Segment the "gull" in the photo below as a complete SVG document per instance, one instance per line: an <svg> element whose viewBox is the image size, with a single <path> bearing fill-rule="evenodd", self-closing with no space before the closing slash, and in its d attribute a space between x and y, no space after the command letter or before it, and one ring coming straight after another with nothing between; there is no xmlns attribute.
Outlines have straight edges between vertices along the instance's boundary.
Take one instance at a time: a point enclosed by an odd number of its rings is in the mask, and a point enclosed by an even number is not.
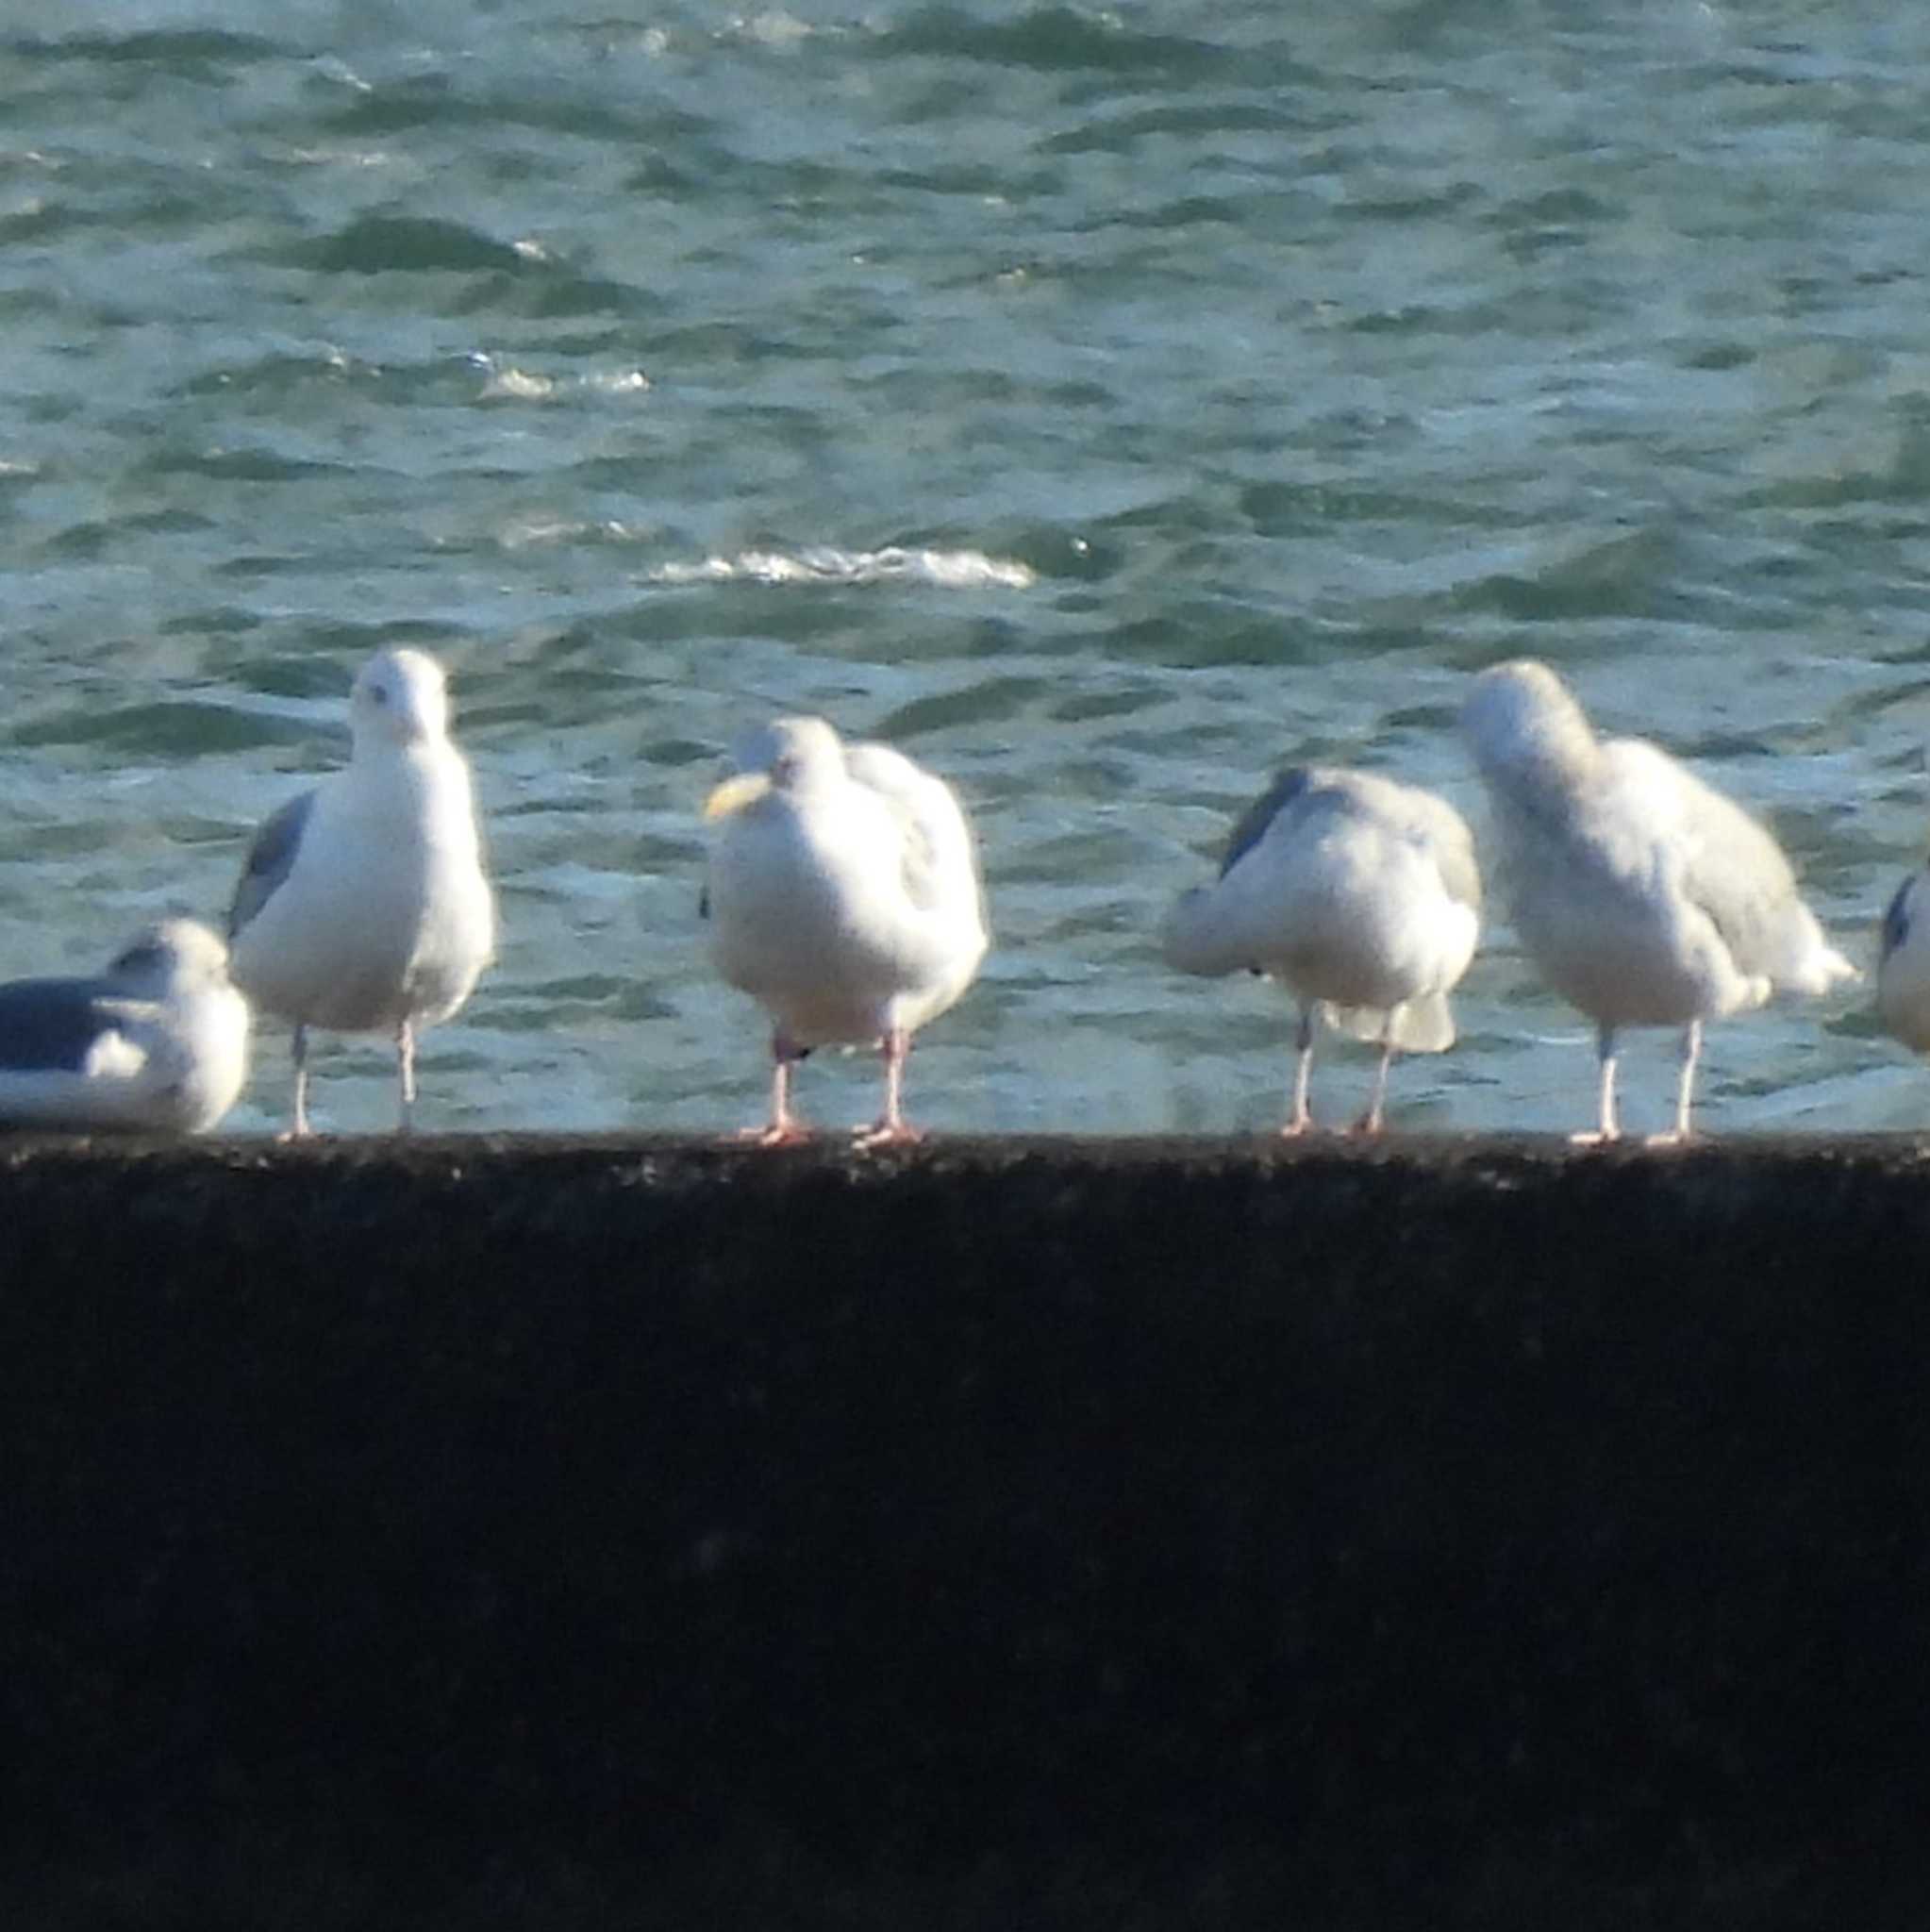
<svg viewBox="0 0 1930 1932"><path fill-rule="evenodd" d="M409 1129L415 1094L414 1049L420 1033L460 1008L493 953L494 915L467 764L449 737L444 673L432 658L415 649L377 651L357 675L350 694L351 755L347 765L289 801L261 824L247 856L228 919L235 981L257 1007L293 1023L293 1136L308 1132L308 1031L381 1032L393 1037L399 1057L399 1131Z"/></svg>
<svg viewBox="0 0 1930 1932"><path fill-rule="evenodd" d="M1389 1070L1396 1051L1442 1052L1456 1037L1448 996L1468 968L1477 939L1481 890L1472 838L1462 817L1439 795L1376 774L1330 767L1294 767L1283 771L1237 823L1215 883L1185 891L1167 917L1161 941L1168 963L1181 972L1212 976L1245 969L1280 980L1300 1003L1296 1063L1290 1109L1281 1133L1291 1138L1310 1128L1309 1086L1317 1016L1359 1039L1379 1042L1381 1051L1372 1102L1356 1126L1368 1134L1381 1131Z"/></svg>
<svg viewBox="0 0 1930 1932"><path fill-rule="evenodd" d="M1598 739L1578 703L1547 665L1524 658L1494 667L1478 675L1463 708L1463 724L1490 799L1505 883L1520 941L1549 986L1596 1023L1600 1061L1597 1127L1572 1138L1585 1144L1617 1140L1616 1035L1627 1025L1682 1026L1682 1060L1673 1127L1652 1140L1663 1145L1689 1138L1694 1077L1705 1022L1762 1006L1778 990L1818 995L1856 971L1824 938L1779 846L1758 823L1658 747L1639 739Z"/></svg>
<svg viewBox="0 0 1930 1932"><path fill-rule="evenodd" d="M1921 866L1901 882L1887 909L1880 930L1877 998L1879 1015L1888 1032L1916 1052L1930 1052L1930 919L1924 916L1930 909L1930 866Z"/></svg>
<svg viewBox="0 0 1930 1932"><path fill-rule="evenodd" d="M901 1142L920 1138L901 1110L904 1067L912 1033L957 1001L973 978L990 942L977 857L967 819L950 788L893 748L875 742L847 743L820 717L783 717L753 736L737 760L740 770L710 792L704 814L722 828L710 858L706 900L713 927L712 957L724 979L755 997L773 1017L771 1122L753 1136L770 1146L807 1138L790 1108L790 1068L818 1044L879 1045L885 1069L884 1112L859 1144Z"/></svg>
<svg viewBox="0 0 1930 1932"><path fill-rule="evenodd" d="M0 985L0 1123L73 1128L110 1128L196 1134L213 1128L238 1098L246 1075L249 1015L246 1003L229 981L227 949L213 932L194 921L175 918L146 927L118 954L99 977L30 978Z"/></svg>

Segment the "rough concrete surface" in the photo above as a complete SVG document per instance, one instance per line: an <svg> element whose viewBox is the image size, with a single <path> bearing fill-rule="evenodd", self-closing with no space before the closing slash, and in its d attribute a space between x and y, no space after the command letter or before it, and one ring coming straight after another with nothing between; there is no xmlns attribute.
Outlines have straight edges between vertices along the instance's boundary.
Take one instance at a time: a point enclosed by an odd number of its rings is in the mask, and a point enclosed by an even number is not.
<svg viewBox="0 0 1930 1932"><path fill-rule="evenodd" d="M0 1759L0 1894L22 1925L1911 1925L1930 1867L1930 1147L1904 1139L1755 1141L1581 1155L1551 1141L959 1141L875 1156L653 1141L441 1140L156 1146L0 1139L0 1637L8 1746Z"/></svg>

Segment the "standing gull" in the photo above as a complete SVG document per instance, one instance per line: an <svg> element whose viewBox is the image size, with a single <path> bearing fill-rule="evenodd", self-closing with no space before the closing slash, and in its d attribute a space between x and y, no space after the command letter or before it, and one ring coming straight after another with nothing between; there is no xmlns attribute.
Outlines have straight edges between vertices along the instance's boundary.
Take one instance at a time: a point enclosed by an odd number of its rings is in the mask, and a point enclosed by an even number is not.
<svg viewBox="0 0 1930 1932"><path fill-rule="evenodd" d="M352 749L348 765L285 804L260 826L248 855L229 916L235 981L256 1005L293 1023L293 1134L307 1135L308 1029L391 1034L399 1053L399 1130L408 1130L415 1093L414 1057L417 1036L459 1009L492 955L494 919L467 765L449 737L444 673L433 658L416 650L396 647L375 653L356 678L350 696Z"/></svg>
<svg viewBox="0 0 1930 1932"><path fill-rule="evenodd" d="M919 1138L904 1118L900 1095L910 1035L958 1000L973 978L989 943L976 852L966 818L952 790L903 755L879 743L845 744L821 718L788 716L757 733L738 760L740 770L710 792L704 813L724 827L710 858L707 902L713 926L712 956L724 978L758 1000L774 1019L772 1119L757 1137L766 1145L806 1139L789 1106L790 1067L819 1044L879 1044L885 1066L884 1112L860 1144L898 1142Z"/></svg>
<svg viewBox="0 0 1930 1932"><path fill-rule="evenodd" d="M1312 1124L1307 1096L1317 1016L1381 1048L1373 1099L1357 1127L1370 1133L1381 1130L1389 1068L1396 1050L1439 1052L1453 1043L1456 1030L1447 998L1472 958L1479 923L1480 886L1471 836L1459 813L1436 794L1374 774L1333 768L1294 768L1284 771L1236 824L1216 883L1184 892L1168 917L1163 935L1164 956L1176 970L1211 976L1247 969L1280 980L1300 1002L1293 1100L1282 1134L1299 1136Z"/></svg>
<svg viewBox="0 0 1930 1932"><path fill-rule="evenodd" d="M1590 1143L1617 1139L1615 1035L1625 1025L1683 1026L1683 1058L1673 1128L1655 1141L1676 1142L1689 1135L1693 1082L1705 1022L1759 1007L1779 990L1818 995L1856 971L1827 941L1799 894L1791 867L1768 831L1653 743L1632 739L1600 740L1560 678L1540 662L1518 659L1480 674L1464 707L1463 724L1490 798L1505 882L1521 942L1551 987L1597 1024L1600 1058L1598 1126L1573 1138Z"/></svg>
<svg viewBox="0 0 1930 1932"><path fill-rule="evenodd" d="M249 1018L246 1004L227 977L227 949L212 931L190 919L170 919L142 930L97 977L26 979L0 985L0 1122L16 1124L201 1133L214 1126L236 1102L245 1078Z"/></svg>

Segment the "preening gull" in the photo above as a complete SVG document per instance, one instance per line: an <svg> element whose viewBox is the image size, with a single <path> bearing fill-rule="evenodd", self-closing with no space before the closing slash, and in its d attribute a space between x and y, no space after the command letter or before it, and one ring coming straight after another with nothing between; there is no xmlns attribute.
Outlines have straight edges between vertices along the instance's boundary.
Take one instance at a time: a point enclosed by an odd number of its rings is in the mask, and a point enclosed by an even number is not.
<svg viewBox="0 0 1930 1932"><path fill-rule="evenodd" d="M467 765L449 737L444 673L431 657L410 648L376 652L357 676L350 696L352 749L348 765L281 807L259 828L245 862L229 917L235 981L257 1006L293 1023L293 1133L307 1134L308 1029L391 1033L399 1052L399 1128L408 1129L415 1094L414 1056L418 1035L460 1008L493 953L494 915Z"/></svg>
<svg viewBox="0 0 1930 1932"><path fill-rule="evenodd" d="M229 981L227 949L212 931L190 919L168 919L141 931L97 977L32 978L0 985L0 1123L62 1127L200 1133L215 1125L238 1099L246 1075L249 1015L245 1002Z"/></svg>
<svg viewBox="0 0 1930 1932"><path fill-rule="evenodd" d="M1598 1125L1577 1141L1612 1141L1618 1137L1615 1088L1615 1035L1626 1025L1683 1026L1683 1058L1673 1128L1655 1140L1675 1142L1689 1134L1693 1082L1705 1022L1761 1006L1778 990L1819 995L1856 970L1830 945L1801 897L1789 861L1762 825L1657 747L1639 739L1598 740L1581 708L1553 671L1535 660L1516 660L1480 674L1464 707L1463 724L1490 798L1505 886L1521 942L1551 988L1596 1022L1600 1058Z"/></svg>
<svg viewBox="0 0 1930 1932"><path fill-rule="evenodd" d="M773 1145L806 1138L789 1105L790 1067L818 1044L880 1045L885 1064L885 1108L864 1144L915 1140L901 1108L903 1069L912 1033L957 1001L974 977L989 942L975 844L964 813L948 786L883 743L845 743L822 718L787 716L754 735L736 760L740 770L710 792L704 814L723 826L710 858L707 897L715 962L725 980L757 999L774 1019L772 1119L757 1138Z"/></svg>
<svg viewBox="0 0 1930 1932"><path fill-rule="evenodd" d="M1284 771L1235 825L1216 883L1184 892L1166 920L1162 944L1168 962L1179 971L1214 976L1246 969L1279 979L1298 999L1300 1013L1292 1102L1282 1134L1299 1135L1312 1125L1308 1095L1316 1020L1321 1015L1354 1037L1379 1042L1381 1053L1372 1102L1357 1126L1368 1133L1381 1130L1389 1066L1397 1050L1439 1052L1456 1037L1448 997L1472 958L1479 924L1480 884L1471 834L1460 815L1438 795L1376 774L1334 768L1298 767Z"/></svg>

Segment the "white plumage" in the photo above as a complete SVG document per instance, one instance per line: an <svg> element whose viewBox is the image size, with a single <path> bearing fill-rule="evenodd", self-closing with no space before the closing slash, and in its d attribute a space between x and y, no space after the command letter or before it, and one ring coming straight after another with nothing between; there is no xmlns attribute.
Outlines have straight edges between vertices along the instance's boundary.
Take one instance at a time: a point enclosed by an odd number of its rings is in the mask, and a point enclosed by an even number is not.
<svg viewBox="0 0 1930 1932"><path fill-rule="evenodd" d="M1601 1063L1597 1128L1578 1140L1613 1140L1619 1133L1615 1102L1615 1036L1626 1025L1683 1026L1683 1068L1671 1141L1689 1133L1693 1080L1705 1022L1761 1006L1778 990L1817 995L1856 971L1827 941L1799 893L1791 867L1772 836L1749 815L1653 744L1635 739L1598 740L1580 707L1553 671L1538 661L1518 659L1480 674L1464 707L1463 724L1489 796L1504 886L1522 944L1550 987L1597 1024Z"/></svg>
<svg viewBox="0 0 1930 1932"><path fill-rule="evenodd" d="M279 808L260 828L248 855L229 920L235 980L258 1008L292 1022L295 1072L293 1132L307 1133L307 1030L388 1032L398 1045L400 1126L411 1123L416 1036L460 1008L493 953L495 908L484 865L468 766L449 737L444 675L432 658L412 649L384 649L370 659L355 680L350 701L352 747L349 764Z"/></svg>
<svg viewBox="0 0 1930 1932"><path fill-rule="evenodd" d="M723 977L758 1000L774 1020L772 1120L759 1137L771 1144L803 1137L789 1107L790 1067L815 1045L879 1045L885 1058L885 1106L869 1142L914 1139L901 1109L903 1065L912 1033L957 1001L974 977L989 941L977 858L971 829L952 790L902 754L877 742L846 745L823 719L789 716L755 734L736 759L740 771L712 791L705 813L723 827L710 858L707 902L713 926L712 956Z"/></svg>
<svg viewBox="0 0 1930 1932"><path fill-rule="evenodd" d="M1378 1041L1382 1050L1373 1101L1359 1126L1370 1132L1381 1127L1389 1069L1396 1050L1436 1052L1453 1044L1455 1030L1448 996L1470 964L1478 934L1480 888L1471 834L1458 812L1433 793L1372 774L1316 767L1286 770L1241 818L1229 841L1218 881L1184 893L1169 915L1162 939L1166 958L1176 970L1216 976L1246 968L1277 978L1297 997L1301 1009L1293 1098L1283 1133L1296 1135L1311 1125L1308 1092L1316 1017L1322 1014L1355 1037Z"/></svg>
<svg viewBox="0 0 1930 1932"><path fill-rule="evenodd" d="M76 1129L123 1129L191 1134L208 1131L232 1108L245 1080L249 1022L247 1005L227 978L227 949L212 931L191 920L171 919L144 930L95 978L41 978L0 984L0 1122Z"/></svg>

